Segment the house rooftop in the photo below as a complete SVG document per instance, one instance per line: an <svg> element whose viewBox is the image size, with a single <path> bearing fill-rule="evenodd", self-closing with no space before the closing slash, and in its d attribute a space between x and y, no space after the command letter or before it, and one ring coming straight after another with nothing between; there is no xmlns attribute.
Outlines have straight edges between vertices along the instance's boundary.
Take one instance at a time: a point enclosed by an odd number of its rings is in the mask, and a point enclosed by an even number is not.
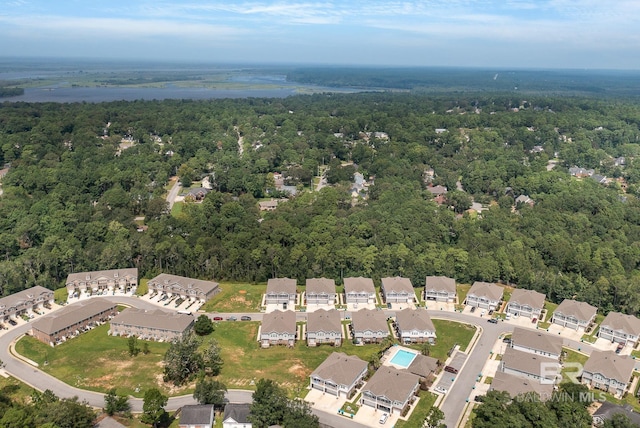
<svg viewBox="0 0 640 428"><path fill-rule="evenodd" d="M534 309L542 309L544 306L546 296L542 293L533 290L521 289L514 289L512 293L510 298L509 303L516 303L520 305L530 306Z"/></svg>
<svg viewBox="0 0 640 428"><path fill-rule="evenodd" d="M296 292L296 280L288 278L272 278L268 280L266 292L268 294L280 294L278 293L295 294Z"/></svg>
<svg viewBox="0 0 640 428"><path fill-rule="evenodd" d="M359 293L364 292L373 294L375 293L375 289L373 281L371 278L357 277L352 277L348 278L344 278L344 285L345 293Z"/></svg>
<svg viewBox="0 0 640 428"><path fill-rule="evenodd" d="M572 316L579 320L583 320L587 321L593 318L597 312L597 308L588 304L589 303L568 299L566 299L561 302L559 306L555 309L554 314L556 313L564 315L565 317Z"/></svg>
<svg viewBox="0 0 640 428"><path fill-rule="evenodd" d="M186 405L182 407L180 414L180 425L202 425L209 424L213 421L214 413L214 405Z"/></svg>
<svg viewBox="0 0 640 428"><path fill-rule="evenodd" d="M35 286L28 289L23 290L2 298L0 298L0 313L2 313L4 309L9 308L16 307L28 301L37 301L38 298L45 298L48 300L53 298L53 291L41 286Z"/></svg>
<svg viewBox="0 0 640 428"><path fill-rule="evenodd" d="M351 385L359 377L362 372L367 370L368 363L355 356L350 356L340 352L334 352L327 357L311 374L310 376L332 381L339 385Z"/></svg>
<svg viewBox="0 0 640 428"><path fill-rule="evenodd" d="M138 268L126 268L124 269L118 269L95 271L72 273L68 275L66 282L67 284L75 282L100 281L113 280L117 281L122 278L138 278Z"/></svg>
<svg viewBox="0 0 640 428"><path fill-rule="evenodd" d="M160 309L149 310L133 308L127 308L111 320L111 324L119 324L139 327L143 328L160 329L175 332L184 332L194 321L194 316Z"/></svg>
<svg viewBox="0 0 640 428"><path fill-rule="evenodd" d="M59 311L53 312L40 318L33 322L32 327L33 328L47 334L53 334L79 322L106 311L112 310L116 308L116 304L104 299L99 298L89 300L65 307Z"/></svg>
<svg viewBox="0 0 640 428"><path fill-rule="evenodd" d="M361 309L352 313L352 322L354 331L376 331L389 332L389 329L384 311L379 310Z"/></svg>
<svg viewBox="0 0 640 428"><path fill-rule="evenodd" d="M583 370L592 373L598 373L608 379L614 379L619 382L625 384L629 382L635 366L635 360L627 356L619 355L612 351L605 351L593 350L584 366Z"/></svg>
<svg viewBox="0 0 640 428"><path fill-rule="evenodd" d="M527 329L519 327L515 327L512 336L512 344L520 346L534 349L554 354L560 355L562 352L562 347L563 343L560 337L548 334L544 334L538 330Z"/></svg>
<svg viewBox="0 0 640 428"><path fill-rule="evenodd" d="M290 310L284 311L277 310L263 315L261 334L277 333L296 334L296 317L295 312Z"/></svg>
<svg viewBox="0 0 640 428"><path fill-rule="evenodd" d="M592 414L593 418L600 418L602 421L611 420L615 414L621 413L626 415L635 426L640 426L640 413L636 412L629 405L622 406L606 401L604 401L600 407Z"/></svg>
<svg viewBox="0 0 640 428"><path fill-rule="evenodd" d="M329 311L321 309L307 314L307 332L317 332L321 331L326 332L342 332L341 315L336 309L328 310Z"/></svg>
<svg viewBox="0 0 640 428"><path fill-rule="evenodd" d="M412 362L406 370L411 373L423 377L427 377L431 373L435 372L438 367L438 360L435 358L429 356L425 356L421 354L417 354L414 358Z"/></svg>
<svg viewBox="0 0 640 428"><path fill-rule="evenodd" d="M542 375L541 368L541 364L546 364L550 366L555 363L559 368L559 363L557 359L552 358L517 350L508 346L502 357L502 365L506 368L516 370L520 372L538 375ZM544 373L546 378L550 380L554 378L553 374Z"/></svg>
<svg viewBox="0 0 640 428"><path fill-rule="evenodd" d="M498 301L502 298L503 294L503 288L493 283L481 282L478 281L474 282L467 295L486 298L490 300Z"/></svg>
<svg viewBox="0 0 640 428"><path fill-rule="evenodd" d="M250 413L251 404L247 403L227 403L224 409L223 422L230 422L232 420L240 424L247 424L251 422L247 419Z"/></svg>
<svg viewBox="0 0 640 428"><path fill-rule="evenodd" d="M454 279L449 277L441 276L427 276L425 283L425 290L430 291L434 291L452 293L456 293L456 284Z"/></svg>
<svg viewBox="0 0 640 428"><path fill-rule="evenodd" d="M219 287L218 283L212 281L202 280L179 276L170 274L163 273L149 280L149 284L156 284L166 286L178 287L182 290L193 289L199 290L206 295L213 290Z"/></svg>
<svg viewBox="0 0 640 428"><path fill-rule="evenodd" d="M507 373L498 371L495 375L490 386L491 390L502 391L506 392L513 398L521 394L537 393L542 401L545 401L550 398L553 392L553 384L543 384L536 380L528 378L524 378Z"/></svg>
<svg viewBox="0 0 640 428"><path fill-rule="evenodd" d="M323 278L311 278L306 280L306 293L309 294L311 293L316 294L325 293L330 294L336 292L336 287L335 280L331 279Z"/></svg>
<svg viewBox="0 0 640 428"><path fill-rule="evenodd" d="M404 402L414 390L419 382L419 377L403 370L399 370L388 366L381 366L361 390L368 391L374 395L380 397L384 397L393 401Z"/></svg>
<svg viewBox="0 0 640 428"><path fill-rule="evenodd" d="M636 336L640 336L640 319L632 315L629 315L616 312L610 312L604 319L600 325L600 328L607 327L615 331L622 331L628 334Z"/></svg>
<svg viewBox="0 0 640 428"><path fill-rule="evenodd" d="M421 309L412 309L408 308L396 312L396 323L401 331L409 331L413 330L424 331L431 331L435 332L435 328L427 310Z"/></svg>
<svg viewBox="0 0 640 428"><path fill-rule="evenodd" d="M381 285L385 292L386 293L393 292L398 293L402 293L415 294L412 283L409 278L406 278L397 276L395 277L387 277L381 279Z"/></svg>

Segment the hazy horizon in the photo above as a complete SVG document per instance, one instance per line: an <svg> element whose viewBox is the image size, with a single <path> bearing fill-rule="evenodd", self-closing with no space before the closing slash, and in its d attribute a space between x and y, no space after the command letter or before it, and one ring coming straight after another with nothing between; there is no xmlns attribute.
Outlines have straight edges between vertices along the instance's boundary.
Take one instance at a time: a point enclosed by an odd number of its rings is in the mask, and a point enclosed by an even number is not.
<svg viewBox="0 0 640 428"><path fill-rule="evenodd" d="M219 1L192 0L187 3L174 1L146 1L128 2L114 0L106 4L65 0L53 2L42 0L0 0L0 50L5 58L11 57L100 61L135 61L170 63L372 67L437 67L596 70L640 70L640 29L635 25L640 14L640 2L629 0L608 3L595 0L460 0L405 1L383 0L330 2L256 1L223 2Z"/></svg>

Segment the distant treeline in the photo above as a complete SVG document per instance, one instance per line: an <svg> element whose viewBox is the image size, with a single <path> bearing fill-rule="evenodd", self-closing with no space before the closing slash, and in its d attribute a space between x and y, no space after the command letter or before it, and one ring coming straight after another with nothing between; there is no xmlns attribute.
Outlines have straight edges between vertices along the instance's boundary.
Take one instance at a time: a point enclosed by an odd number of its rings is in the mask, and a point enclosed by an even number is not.
<svg viewBox="0 0 640 428"><path fill-rule="evenodd" d="M19 96L24 94L24 89L22 88L16 88L0 87L0 97L6 97Z"/></svg>
<svg viewBox="0 0 640 428"><path fill-rule="evenodd" d="M287 73L288 81L334 87L442 91L490 91L549 92L617 96L640 96L640 77L638 72L622 71L542 70L514 70L447 68L368 68L328 67L326 68L300 68Z"/></svg>

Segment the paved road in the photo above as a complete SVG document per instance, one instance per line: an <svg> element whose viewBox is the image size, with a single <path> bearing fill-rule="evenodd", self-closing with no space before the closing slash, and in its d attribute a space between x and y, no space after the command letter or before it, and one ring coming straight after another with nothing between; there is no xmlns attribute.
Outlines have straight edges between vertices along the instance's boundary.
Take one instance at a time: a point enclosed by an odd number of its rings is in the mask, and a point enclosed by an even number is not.
<svg viewBox="0 0 640 428"><path fill-rule="evenodd" d="M182 187L178 179L177 178L173 185L166 198L167 201L169 205L169 210L170 212L174 204L175 200L179 193Z"/></svg>

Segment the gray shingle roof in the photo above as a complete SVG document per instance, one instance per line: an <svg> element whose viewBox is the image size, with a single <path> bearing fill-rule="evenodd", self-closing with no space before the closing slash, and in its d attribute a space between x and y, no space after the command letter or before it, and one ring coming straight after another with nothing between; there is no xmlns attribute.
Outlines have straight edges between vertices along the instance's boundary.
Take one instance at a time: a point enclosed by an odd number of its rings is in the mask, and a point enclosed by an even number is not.
<svg viewBox="0 0 640 428"><path fill-rule="evenodd" d="M554 354L560 355L562 351L562 340L560 337L542 333L538 330L532 330L519 327L515 327L512 336L512 344L534 349Z"/></svg>
<svg viewBox="0 0 640 428"><path fill-rule="evenodd" d="M471 295L479 297L483 297L488 299L498 301L502 298L503 292L503 288L493 283L481 282L476 281L473 284L468 293L468 295Z"/></svg>
<svg viewBox="0 0 640 428"><path fill-rule="evenodd" d="M352 313L352 322L354 331L376 331L389 332L389 330L386 317L383 311L379 310L362 309Z"/></svg>
<svg viewBox="0 0 640 428"><path fill-rule="evenodd" d="M369 391L376 396L380 397L383 396L394 401L403 402L415 388L419 381L419 377L403 370L399 370L388 366L381 366L369 380L363 388L363 391Z"/></svg>
<svg viewBox="0 0 640 428"><path fill-rule="evenodd" d="M36 300L40 297L44 297L53 298L53 291L52 291L41 286L35 286L28 289L24 290L18 292L2 298L0 298L0 312L6 308L16 307L27 301Z"/></svg>
<svg viewBox="0 0 640 428"><path fill-rule="evenodd" d="M229 403L225 405L223 420L223 423L232 419L236 422L244 424L249 423L248 417L250 413L251 404L245 403Z"/></svg>
<svg viewBox="0 0 640 428"><path fill-rule="evenodd" d="M330 294L336 292L335 280L331 279L323 278L311 278L306 280L306 293L325 293Z"/></svg>
<svg viewBox="0 0 640 428"><path fill-rule="evenodd" d="M186 405L182 407L180 415L180 425L198 425L211 424L213 420L214 412L214 405Z"/></svg>
<svg viewBox="0 0 640 428"><path fill-rule="evenodd" d="M321 309L313 312L309 312L307 316L307 332L317 332L321 331L326 332L341 332L342 330L341 317L339 312L334 309L326 311Z"/></svg>
<svg viewBox="0 0 640 428"><path fill-rule="evenodd" d="M83 282L101 280L113 280L117 281L123 278L138 278L138 268L126 268L122 269L118 269L95 271L72 273L68 275L66 285L75 282Z"/></svg>
<svg viewBox="0 0 640 428"><path fill-rule="evenodd" d="M628 383L634 369L634 360L627 356L619 355L612 351L604 351L594 350L585 364L583 370L592 373L601 373L605 378L614 379L622 383Z"/></svg>
<svg viewBox="0 0 640 428"><path fill-rule="evenodd" d="M622 413L626 415L631 421L631 422L637 426L640 426L640 414L627 407L627 405L623 406L618 405L607 401L604 401L600 407L592 414L594 418L598 417L604 421L612 419L614 415L618 413Z"/></svg>
<svg viewBox="0 0 640 428"><path fill-rule="evenodd" d="M344 278L344 285L345 293L353 293L362 292L371 293L375 293L375 289L373 281L371 278L357 277L352 277L348 278Z"/></svg>
<svg viewBox="0 0 640 428"><path fill-rule="evenodd" d="M631 334L636 336L640 336L640 319L634 316L620 313L616 312L610 312L603 320L600 326L609 328L616 331L623 331L628 334Z"/></svg>
<svg viewBox="0 0 640 428"><path fill-rule="evenodd" d="M585 302L581 302L574 300L570 299L566 299L561 302L561 304L555 309L554 314L557 313L561 314L565 316L573 316L579 320L583 320L586 321L591 319L595 315L597 311L596 307L592 306Z"/></svg>
<svg viewBox="0 0 640 428"><path fill-rule="evenodd" d="M449 277L441 276L427 276L425 283L425 291L434 291L452 293L456 293L456 284L454 279Z"/></svg>
<svg viewBox="0 0 640 428"><path fill-rule="evenodd" d="M545 294L533 290L521 289L514 289L512 293L510 298L509 303L517 303L520 305L526 305L530 306L535 309L540 309L544 307L545 298L546 298Z"/></svg>
<svg viewBox="0 0 640 428"><path fill-rule="evenodd" d="M550 398L553 391L553 384L543 384L533 379L519 377L511 374L499 371L495 375L490 386L491 390L501 391L505 391L513 398L520 394L537 393L543 401Z"/></svg>
<svg viewBox="0 0 640 428"><path fill-rule="evenodd" d="M261 334L276 333L296 334L296 317L295 312L290 310L284 311L276 310L263 316L261 331Z"/></svg>
<svg viewBox="0 0 640 428"><path fill-rule="evenodd" d="M543 374L541 364L558 364L558 360L556 359L543 356L537 354L533 354L521 351L508 347L503 355L502 362L504 367L526 373L539 376ZM551 378L552 375L545 372L545 377Z"/></svg>
<svg viewBox="0 0 640 428"><path fill-rule="evenodd" d="M163 287L169 286L178 288L180 290L186 290L193 289L201 291L204 295L208 295L212 291L218 288L219 284L215 282L184 277L170 274L163 273L148 281L149 286L156 284Z"/></svg>
<svg viewBox="0 0 640 428"><path fill-rule="evenodd" d="M334 352L327 357L310 375L312 377L317 377L324 380L330 380L339 385L351 385L362 372L367 369L368 363L355 356L350 356L340 352Z"/></svg>
<svg viewBox="0 0 640 428"><path fill-rule="evenodd" d="M405 292L410 294L414 292L413 286L409 278L406 278L397 276L395 277L390 277L382 278L381 282L383 290L387 293L392 292L400 293Z"/></svg>
<svg viewBox="0 0 640 428"><path fill-rule="evenodd" d="M268 280L266 292L267 294L272 293L279 293L296 294L296 280L288 278L272 278Z"/></svg>
<svg viewBox="0 0 640 428"><path fill-rule="evenodd" d="M429 315L427 310L419 309L412 309L408 308L397 312L396 313L396 323L401 331L408 331L412 330L425 331L435 331L434 325Z"/></svg>
<svg viewBox="0 0 640 428"><path fill-rule="evenodd" d="M144 328L159 329L182 333L194 322L194 316L190 315L169 311L159 309L149 310L133 308L127 308L111 320L111 324L117 324L133 326Z"/></svg>
<svg viewBox="0 0 640 428"><path fill-rule="evenodd" d="M103 299L93 299L86 301L77 303L73 305L67 306L60 310L44 316L32 323L32 328L47 334L53 334L86 319L90 318L98 314L115 308L116 304Z"/></svg>
<svg viewBox="0 0 640 428"><path fill-rule="evenodd" d="M436 371L438 366L437 364L438 360L435 358L429 356L425 356L421 354L417 354L414 358L412 362L406 370L411 373L419 376L426 377L431 373Z"/></svg>

